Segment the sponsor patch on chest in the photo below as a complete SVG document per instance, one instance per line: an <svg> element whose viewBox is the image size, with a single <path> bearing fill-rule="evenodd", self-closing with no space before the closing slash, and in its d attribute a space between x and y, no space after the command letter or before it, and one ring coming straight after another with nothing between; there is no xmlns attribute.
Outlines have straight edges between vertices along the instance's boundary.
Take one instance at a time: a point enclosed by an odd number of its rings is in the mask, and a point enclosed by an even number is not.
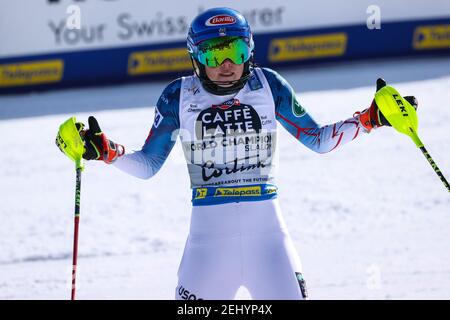
<svg viewBox="0 0 450 320"><path fill-rule="evenodd" d="M212 106L200 112L196 120L195 127L195 132L196 138L200 140L213 138L230 136L242 134L257 133L262 129L261 120L256 110L252 106L242 103L236 99L231 99L221 104Z"/></svg>

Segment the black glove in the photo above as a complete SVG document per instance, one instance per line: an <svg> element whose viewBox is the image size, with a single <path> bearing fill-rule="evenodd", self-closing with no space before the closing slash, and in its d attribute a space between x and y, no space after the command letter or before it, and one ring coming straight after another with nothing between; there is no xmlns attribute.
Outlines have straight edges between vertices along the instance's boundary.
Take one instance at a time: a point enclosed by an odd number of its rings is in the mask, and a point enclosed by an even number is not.
<svg viewBox="0 0 450 320"><path fill-rule="evenodd" d="M360 116L360 122L369 132L373 129L383 126L391 126L391 125L381 112L378 107L374 98L370 107L359 113L357 112ZM403 98L406 100L417 110L418 104L417 99L413 96L404 96ZM377 83L376 92L385 86L386 86L386 81L381 78L377 78Z"/></svg>
<svg viewBox="0 0 450 320"><path fill-rule="evenodd" d="M107 139L105 134L101 130L95 117L90 116L88 120L89 125L89 129L80 131L85 142L85 151L82 157L87 160L102 160L109 164L115 161L119 157L125 153L125 149L123 145L117 144L112 141Z"/></svg>

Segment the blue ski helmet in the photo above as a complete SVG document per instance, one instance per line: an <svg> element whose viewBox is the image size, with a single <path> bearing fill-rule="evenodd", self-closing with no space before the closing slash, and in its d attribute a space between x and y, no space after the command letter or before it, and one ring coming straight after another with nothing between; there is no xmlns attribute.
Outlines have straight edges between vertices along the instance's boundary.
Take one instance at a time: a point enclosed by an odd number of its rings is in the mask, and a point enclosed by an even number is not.
<svg viewBox="0 0 450 320"><path fill-rule="evenodd" d="M253 58L254 45L252 33L249 24L243 15L237 11L229 8L222 7L207 10L197 16L191 23L187 39L187 48L193 64L194 70L206 90L214 94L223 95L234 93L238 91L243 87L250 76L251 71L250 69ZM240 64L244 63L244 71L241 79L229 82L232 86L222 87L218 84L225 84L212 81L206 76L205 66L212 67L216 67L222 64L225 59L229 59L236 64Z"/></svg>

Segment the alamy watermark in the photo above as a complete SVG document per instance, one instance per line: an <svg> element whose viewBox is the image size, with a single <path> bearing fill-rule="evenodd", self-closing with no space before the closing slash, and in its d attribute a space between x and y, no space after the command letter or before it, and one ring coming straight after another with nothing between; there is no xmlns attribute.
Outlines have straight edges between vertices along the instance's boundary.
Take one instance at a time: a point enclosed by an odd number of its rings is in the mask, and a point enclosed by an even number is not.
<svg viewBox="0 0 450 320"><path fill-rule="evenodd" d="M368 5L366 12L369 16L366 21L367 28L370 30L379 29L377 30L381 29L381 10L379 6L377 5L370 5L369 7Z"/></svg>
<svg viewBox="0 0 450 320"><path fill-rule="evenodd" d="M66 10L66 12L68 16L66 20L66 28L70 30L80 30L81 28L81 8L77 5L69 5Z"/></svg>

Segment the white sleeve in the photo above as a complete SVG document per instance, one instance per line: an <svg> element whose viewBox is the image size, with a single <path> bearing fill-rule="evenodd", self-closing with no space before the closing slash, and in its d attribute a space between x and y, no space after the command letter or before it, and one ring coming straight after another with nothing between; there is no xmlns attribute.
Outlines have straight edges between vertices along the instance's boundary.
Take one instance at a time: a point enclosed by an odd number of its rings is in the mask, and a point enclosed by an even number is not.
<svg viewBox="0 0 450 320"><path fill-rule="evenodd" d="M154 172L148 158L142 151L134 151L134 152L126 154L116 160L113 164L115 167L129 174L142 179L148 179L154 175Z"/></svg>

